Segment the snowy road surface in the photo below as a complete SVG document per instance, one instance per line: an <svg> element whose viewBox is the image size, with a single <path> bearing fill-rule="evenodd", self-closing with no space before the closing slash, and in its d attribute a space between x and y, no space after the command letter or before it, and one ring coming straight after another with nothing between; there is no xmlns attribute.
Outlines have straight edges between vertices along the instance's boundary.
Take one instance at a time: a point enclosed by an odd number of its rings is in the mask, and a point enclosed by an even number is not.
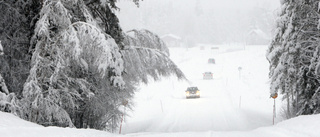
<svg viewBox="0 0 320 137"><path fill-rule="evenodd" d="M268 83L268 63L265 57L266 46L255 46L247 47L246 50L241 50L242 47L221 47L219 51L212 51L208 45L206 50L202 50L198 47L188 49L174 48L170 48L171 57L179 67L186 75L190 82L183 81L179 81L174 78L165 78L159 82L155 82L146 86L142 86L141 91L137 93L135 101L136 105L134 113L129 113L130 117L126 119L122 130L124 134L142 132L175 132L198 131L240 131L251 130L259 127L272 125L272 110L273 100L269 98ZM197 99L185 99L184 92L188 86L197 86L201 92L201 98ZM202 80L202 73L207 71L213 72L214 80ZM216 64L207 64L208 58L216 58ZM243 68L239 73L238 67Z"/></svg>

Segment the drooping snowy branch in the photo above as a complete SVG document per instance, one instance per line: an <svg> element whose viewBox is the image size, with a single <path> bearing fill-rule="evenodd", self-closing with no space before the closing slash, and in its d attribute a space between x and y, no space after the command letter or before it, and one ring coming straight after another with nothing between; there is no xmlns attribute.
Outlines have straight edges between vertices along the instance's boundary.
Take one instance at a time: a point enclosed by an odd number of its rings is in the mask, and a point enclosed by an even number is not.
<svg viewBox="0 0 320 137"><path fill-rule="evenodd" d="M110 77L110 81L112 81L115 87L120 87L124 85L121 75L123 70L123 61L117 45L113 39L109 35L105 34L98 29L94 26L84 22L78 22L71 24L68 28L62 35L60 43L66 48L61 51L70 51L73 56L72 58L76 59L79 63L88 68L88 64L90 65L101 73L101 77L105 76ZM64 56L69 56L68 53L63 52ZM111 73L108 72L111 71Z"/></svg>
<svg viewBox="0 0 320 137"><path fill-rule="evenodd" d="M138 30L134 30L129 32L130 34L125 36L125 45L128 47L121 51L125 62L125 71L129 78L134 81L141 81L148 84L148 78L149 76L158 81L161 76L175 75L180 79L185 79L185 77L181 70L175 65L175 63L170 60L169 55L169 51L164 43L158 36L151 32L146 30L136 31Z"/></svg>
<svg viewBox="0 0 320 137"><path fill-rule="evenodd" d="M159 36L147 30L130 30L132 31L128 31L127 34L125 41L125 43L129 46L141 47L146 48L159 50L159 51L164 53L166 56L170 56L169 51L169 50L165 44L159 37Z"/></svg>

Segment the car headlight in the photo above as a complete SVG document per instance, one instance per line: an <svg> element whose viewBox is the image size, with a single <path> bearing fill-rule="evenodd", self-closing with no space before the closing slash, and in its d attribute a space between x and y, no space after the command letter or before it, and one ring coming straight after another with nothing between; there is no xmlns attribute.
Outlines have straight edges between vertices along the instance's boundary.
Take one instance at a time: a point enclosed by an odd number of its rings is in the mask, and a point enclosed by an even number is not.
<svg viewBox="0 0 320 137"><path fill-rule="evenodd" d="M200 95L200 91L198 91L197 90L196 95Z"/></svg>
<svg viewBox="0 0 320 137"><path fill-rule="evenodd" d="M190 94L190 92L188 90L186 93L186 96L189 96Z"/></svg>

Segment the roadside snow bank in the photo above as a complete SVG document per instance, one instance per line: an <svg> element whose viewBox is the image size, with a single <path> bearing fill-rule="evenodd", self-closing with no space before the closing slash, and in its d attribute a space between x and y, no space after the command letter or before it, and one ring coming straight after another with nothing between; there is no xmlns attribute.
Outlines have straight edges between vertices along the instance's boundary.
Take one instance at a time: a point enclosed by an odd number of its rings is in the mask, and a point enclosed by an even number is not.
<svg viewBox="0 0 320 137"><path fill-rule="evenodd" d="M316 115L302 116L281 122L274 126L264 127L249 131L217 131L195 132L186 132L164 133L157 132L149 133L140 133L130 134L124 135L127 136L150 137L175 137L179 136L188 137L223 137L261 137L319 137L320 133L318 129L320 126L320 114ZM123 135L112 134L107 132L90 129L76 129L70 128L48 127L44 127L21 119L9 113L0 112L0 130L1 136L6 137L112 137L125 136Z"/></svg>
<svg viewBox="0 0 320 137"><path fill-rule="evenodd" d="M116 137L120 135L118 135L112 134L107 132L90 129L79 129L71 128L49 127L44 127L28 121L26 121L12 114L3 112L0 111L0 136L3 137Z"/></svg>
<svg viewBox="0 0 320 137"><path fill-rule="evenodd" d="M166 133L145 133L129 134L129 136L150 137L176 137L180 136L187 137L199 137L197 136L206 137L319 137L320 135L320 130L318 130L318 127L320 127L320 114L316 115L302 116L281 122L274 126L266 127L259 128L251 131L218 131L196 132L188 132Z"/></svg>

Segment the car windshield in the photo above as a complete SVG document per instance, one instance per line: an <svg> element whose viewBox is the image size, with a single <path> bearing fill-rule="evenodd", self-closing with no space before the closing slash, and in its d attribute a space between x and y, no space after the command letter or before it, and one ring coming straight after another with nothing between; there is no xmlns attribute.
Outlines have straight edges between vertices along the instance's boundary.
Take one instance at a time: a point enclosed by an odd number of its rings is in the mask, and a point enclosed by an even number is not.
<svg viewBox="0 0 320 137"><path fill-rule="evenodd" d="M196 87L190 87L186 90L190 91L194 91L199 89Z"/></svg>

